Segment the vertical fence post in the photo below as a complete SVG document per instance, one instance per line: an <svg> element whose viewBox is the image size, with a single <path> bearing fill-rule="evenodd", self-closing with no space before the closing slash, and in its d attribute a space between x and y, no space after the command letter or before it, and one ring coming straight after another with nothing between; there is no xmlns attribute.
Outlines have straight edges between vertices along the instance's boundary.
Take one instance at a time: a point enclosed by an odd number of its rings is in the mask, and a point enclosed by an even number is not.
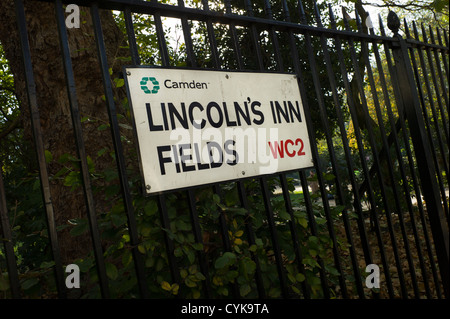
<svg viewBox="0 0 450 319"><path fill-rule="evenodd" d="M2 173L2 163L0 163L0 237L1 241L3 241L5 258L6 258L6 265L8 272L11 294L13 298L17 299L21 298L20 290L20 286L17 267L14 251L11 229L8 216L6 200L5 189L3 182Z"/></svg>
<svg viewBox="0 0 450 319"><path fill-rule="evenodd" d="M401 95L403 112L405 112L407 120L409 124L411 137L414 148L424 198L426 203L427 213L429 218L440 270L441 279L446 297L449 298L449 232L441 201L439 194L439 190L436 179L436 168L433 161L432 153L425 129L425 125L420 106L419 96L415 85L414 76L408 53L408 48L405 40L398 33L400 22L396 14L391 11L388 17L388 27L393 33L398 42L393 42L391 48L393 53L395 64L395 69L398 79L398 87Z"/></svg>

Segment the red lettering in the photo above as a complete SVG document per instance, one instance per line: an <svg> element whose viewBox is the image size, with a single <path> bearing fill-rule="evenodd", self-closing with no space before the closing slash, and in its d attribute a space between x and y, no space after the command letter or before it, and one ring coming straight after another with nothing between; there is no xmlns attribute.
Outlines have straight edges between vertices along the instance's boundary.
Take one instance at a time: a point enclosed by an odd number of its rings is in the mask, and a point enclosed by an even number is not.
<svg viewBox="0 0 450 319"><path fill-rule="evenodd" d="M299 150L297 154L299 156L305 155L305 152L303 151L304 145L303 141L301 140L303 139L298 138L297 140L296 138L295 145L298 145L299 142L301 145Z"/></svg>
<svg viewBox="0 0 450 319"><path fill-rule="evenodd" d="M276 159L280 156L280 158L284 158L285 153L290 157L298 156L302 156L306 154L303 150L304 148L304 143L302 139L301 138L297 138L294 144L294 141L290 139L278 141L274 141L273 144L269 141L268 143L273 157ZM299 147L298 151L292 150L292 146L288 148L288 145L292 145L299 146Z"/></svg>
<svg viewBox="0 0 450 319"><path fill-rule="evenodd" d="M270 140L269 142L269 146L271 150L273 156L276 160L278 158L278 154L280 154L280 157L283 158L284 158L284 153L283 142L282 140L280 144L281 148L279 146L278 141L275 141L274 143L275 151L272 147Z"/></svg>
<svg viewBox="0 0 450 319"><path fill-rule="evenodd" d="M296 154L295 150L294 152L289 152L288 148L288 144L293 145L294 145L294 142L290 139L289 139L285 141L285 148L286 154L290 157L294 157Z"/></svg>

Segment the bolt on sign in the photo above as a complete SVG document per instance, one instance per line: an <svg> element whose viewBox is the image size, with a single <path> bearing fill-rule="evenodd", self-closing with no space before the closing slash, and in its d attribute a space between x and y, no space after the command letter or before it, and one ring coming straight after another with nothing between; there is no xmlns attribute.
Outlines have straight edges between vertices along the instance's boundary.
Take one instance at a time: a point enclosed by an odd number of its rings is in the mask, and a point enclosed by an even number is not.
<svg viewBox="0 0 450 319"><path fill-rule="evenodd" d="M292 74L262 73L175 69L148 67L125 67L124 72L138 148L140 166L146 193L149 194L247 177L263 175L313 166L307 126L296 76Z"/></svg>

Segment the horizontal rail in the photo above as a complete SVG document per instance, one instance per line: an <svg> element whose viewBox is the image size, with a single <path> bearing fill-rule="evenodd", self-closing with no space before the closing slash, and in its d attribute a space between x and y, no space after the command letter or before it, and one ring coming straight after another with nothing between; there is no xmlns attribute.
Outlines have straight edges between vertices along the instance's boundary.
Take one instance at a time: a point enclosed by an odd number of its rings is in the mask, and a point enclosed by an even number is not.
<svg viewBox="0 0 450 319"><path fill-rule="evenodd" d="M325 35L329 37L335 37L359 39L378 43L389 42L399 42L396 38L386 36L372 35L356 32L333 29L270 19L226 13L215 11L198 9L138 0L110 0L106 2L99 1L98 6L102 9L125 11L126 8L130 8L133 13L152 14L158 13L165 17L178 18L184 15L188 15L189 19L203 21L211 20L216 23L228 24L233 23L239 26L252 26L250 25L262 26L266 29L274 28L277 31L285 31L289 30L298 34L309 33L315 35ZM63 0L64 3L74 3L83 6L89 6L96 1L82 0ZM430 45L426 43L418 42L422 45L449 51L445 46ZM42 1L53 2L50 0L44 0Z"/></svg>

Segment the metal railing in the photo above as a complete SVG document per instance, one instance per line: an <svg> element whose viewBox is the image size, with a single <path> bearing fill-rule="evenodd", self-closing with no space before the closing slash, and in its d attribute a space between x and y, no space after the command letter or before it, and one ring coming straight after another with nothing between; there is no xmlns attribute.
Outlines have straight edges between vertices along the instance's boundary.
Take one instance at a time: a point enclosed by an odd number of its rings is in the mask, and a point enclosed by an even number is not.
<svg viewBox="0 0 450 319"><path fill-rule="evenodd" d="M286 268L292 263L301 275L310 268L311 256L305 256L304 232L318 238L320 225L325 224L334 271L332 278L322 256L312 255L317 263L317 277L323 298L330 298L332 293L341 298L443 298L449 295L448 190L448 62L449 50L447 33L437 30L437 42L432 29L402 26L405 37L399 35L400 21L391 13L387 22L394 36L388 36L380 19L380 35L356 14L354 19L347 19L345 11L339 25L331 7L324 27L318 7L314 3L313 14L307 17L301 0L295 3L298 12L292 14L286 0L280 0L281 20L274 17L269 0L262 2L264 14L254 14L252 1L245 1L245 13L237 14L229 0L225 0L223 11L211 10L206 0L202 1L202 8L187 8L181 0L175 6L151 1L107 0L101 1L55 0L55 11L76 146L101 296L111 298L110 279L107 272L85 148L71 56L65 22L63 3L89 7L91 15L116 161L129 240L140 297L150 298L154 289L148 279L150 269L145 262L146 254L140 250L141 240L125 159L115 101L99 11L103 9L123 12L132 65L141 65L133 21L134 15L152 15L158 41L161 66L171 67L162 18L169 17L180 19L185 42L186 64L191 68L198 68L191 31L191 21L205 22L211 69L219 70L223 68L214 28L216 24L228 27L236 70L246 70L247 57L243 56L240 40L243 30L248 33L254 55L250 57L259 72L290 72L298 75L311 141L316 179L311 179L305 170L294 171L303 195L302 208L291 200L287 173L254 179L259 184L267 238L271 247L269 260L276 268L279 297L312 298L312 280L299 280L299 289L292 287L293 278ZM32 126L55 274L58 297L65 298L67 293L60 250L40 124L39 109L27 30L27 22L22 0L15 0ZM175 252L177 244L167 230L172 229L166 194L158 194L147 200L156 200L172 283L186 284ZM23 294L16 265L4 188L0 183L2 233L4 248L2 255L9 275L11 297L18 298ZM249 212L252 208L246 186L248 178L232 182L242 207L246 211L244 235L249 247L257 245L258 237ZM212 290L219 286L211 276L214 262L204 250L198 250L198 267L203 275L201 296L212 299L221 295ZM182 191L190 218L195 243L204 245L204 233L194 188ZM255 266L252 288L258 298L269 297L267 279L257 254L250 252ZM220 210L217 219L217 234L222 240L221 252L233 252L229 218ZM382 276L381 289L368 289L364 280L364 265L379 264ZM289 216L283 225L279 219L279 208L274 207L274 195L269 184L274 178L282 193L283 209ZM317 146L316 129L321 126L327 155L323 155ZM329 123L330 110L326 108L325 92L334 106L335 134ZM230 281L230 295L236 298L242 297L239 281ZM224 204L223 184L211 185L213 194ZM307 230L296 223L299 209L307 214ZM291 244L290 253L280 242L287 231ZM354 142L358 147L351 147L349 121L354 127ZM319 185L319 197L309 191L314 181ZM320 163L325 156L329 162L329 175ZM263 48L262 39L272 44Z"/></svg>

